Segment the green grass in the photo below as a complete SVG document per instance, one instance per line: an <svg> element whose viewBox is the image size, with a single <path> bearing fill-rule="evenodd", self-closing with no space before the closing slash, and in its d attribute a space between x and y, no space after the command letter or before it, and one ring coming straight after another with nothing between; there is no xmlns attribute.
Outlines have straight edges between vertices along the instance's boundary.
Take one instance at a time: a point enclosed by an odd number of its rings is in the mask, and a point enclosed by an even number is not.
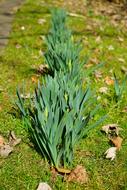
<svg viewBox="0 0 127 190"><path fill-rule="evenodd" d="M126 34L121 26L117 27L118 28L112 26L109 18L102 16L95 16L93 11L88 9L88 13L84 18L72 17L68 17L68 25L73 31L75 39L87 38L87 43L83 42L84 46L83 53L85 55L91 55L91 58L95 58L106 63L100 70L102 71L102 77L98 82L93 75L91 75L88 80L91 84L97 95L101 97L98 101L102 106L99 113L95 119L99 118L99 116L107 114L108 116L103 124L114 123L118 123L123 129L121 135L124 140L122 145L122 149L118 152L116 159L112 162L104 158L104 153L110 146L107 138L100 131L101 125L89 133L88 137L81 141L75 152L75 157L72 168L80 164L84 166L88 172L89 176L89 182L84 185L73 183L68 183L64 181L62 176L58 176L54 184L51 180L51 175L50 166L42 158L31 145L27 131L20 118L14 116L13 103L16 96L16 87L21 86L24 81L25 83L27 92L31 91L37 85L31 81L31 77L36 75L35 71L31 68L40 64L44 63L44 58L39 54L40 50L44 52L46 48L42 37L48 33L51 15L50 14L50 9L54 6L63 6L63 2L53 0L43 1L37 0L33 2L32 0L27 0L26 2L17 13L13 25L9 42L3 54L0 58L0 109L0 133L7 138L9 130L14 130L18 137L22 137L22 142L8 158L4 159L0 158L0 190L34 190L40 181L46 181L51 185L53 189L58 189L63 190L68 189L85 190L127 190L127 141L126 143L127 133L126 113L121 112L127 106L127 96L124 95L118 106L115 106L115 102L113 98L113 86L109 86L106 85L103 79L107 76L112 77L114 71L122 81L124 75L121 71L121 67L122 65L126 66L127 58L127 41ZM98 21L104 29L102 30L97 26L92 27L92 30L87 30L87 25L92 25L92 21ZM108 95L99 94L99 88L104 86L108 87ZM42 25L38 24L38 19L43 18L47 21ZM101 37L101 41L97 44L96 39L99 35ZM123 58L126 63L120 63L119 58ZM118 37L122 37L125 41L119 42ZM109 50L108 48L111 44L114 48L114 50ZM21 45L21 48L17 49L16 44ZM23 25L26 30L20 30ZM88 151L92 154L87 155Z"/></svg>

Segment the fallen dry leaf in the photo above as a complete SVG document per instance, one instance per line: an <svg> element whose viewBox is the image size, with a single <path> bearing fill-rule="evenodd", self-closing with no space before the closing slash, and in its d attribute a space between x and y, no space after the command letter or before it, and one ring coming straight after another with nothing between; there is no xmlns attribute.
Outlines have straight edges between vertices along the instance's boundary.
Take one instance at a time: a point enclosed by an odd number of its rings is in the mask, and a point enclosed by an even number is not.
<svg viewBox="0 0 127 190"><path fill-rule="evenodd" d="M106 84L109 85L113 85L114 84L114 80L112 79L108 76L104 79Z"/></svg>
<svg viewBox="0 0 127 190"><path fill-rule="evenodd" d="M43 52L40 48L39 52L39 56L43 56L44 54L44 50Z"/></svg>
<svg viewBox="0 0 127 190"><path fill-rule="evenodd" d="M123 139L122 138L118 136L119 137L115 137L110 139L112 143L113 143L118 150L120 150L122 143Z"/></svg>
<svg viewBox="0 0 127 190"><path fill-rule="evenodd" d="M91 31L93 30L93 27L91 25L87 25L86 28L86 30Z"/></svg>
<svg viewBox="0 0 127 190"><path fill-rule="evenodd" d="M84 167L79 165L75 168L75 169L71 171L71 172L66 178L67 181L70 182L77 182L82 184L87 182L88 180L88 175Z"/></svg>
<svg viewBox="0 0 127 190"><path fill-rule="evenodd" d="M123 129L121 128L120 128L118 124L110 124L103 126L101 130L102 131L106 133L107 134L112 134L110 135L114 134L118 136L119 135L119 131Z"/></svg>
<svg viewBox="0 0 127 190"><path fill-rule="evenodd" d="M22 140L18 138L18 140L16 137L13 131L10 131L9 138L9 140L7 144L1 135L0 138L0 144L1 142L0 147L0 156L5 157L6 157L13 151L13 147L20 143L21 141Z"/></svg>
<svg viewBox="0 0 127 190"><path fill-rule="evenodd" d="M51 178L50 179L51 183L54 183L56 180L58 172L57 171L55 168L51 168Z"/></svg>
<svg viewBox="0 0 127 190"><path fill-rule="evenodd" d="M125 60L122 58L118 58L118 59L121 63L125 63Z"/></svg>
<svg viewBox="0 0 127 190"><path fill-rule="evenodd" d="M47 65L45 65L41 64L37 69L38 73L42 74L47 73L48 73L49 70Z"/></svg>
<svg viewBox="0 0 127 190"><path fill-rule="evenodd" d="M63 168L56 168L57 172L65 174L67 174L71 173L71 170L70 170Z"/></svg>
<svg viewBox="0 0 127 190"><path fill-rule="evenodd" d="M37 76L32 76L31 79L33 83L37 83L38 81L38 80Z"/></svg>
<svg viewBox="0 0 127 190"><path fill-rule="evenodd" d="M20 8L16 6L14 7L13 8L12 13L15 14L19 9Z"/></svg>
<svg viewBox="0 0 127 190"><path fill-rule="evenodd" d="M11 146L15 146L21 142L21 138L16 138L14 131L10 131L9 138L9 145Z"/></svg>
<svg viewBox="0 0 127 190"><path fill-rule="evenodd" d="M16 44L16 47L15 45L16 49L20 49L22 46L20 44Z"/></svg>
<svg viewBox="0 0 127 190"><path fill-rule="evenodd" d="M44 35L40 35L40 37L44 42L45 40L45 36Z"/></svg>
<svg viewBox="0 0 127 190"><path fill-rule="evenodd" d="M123 113L127 113L127 107L125 107L122 111Z"/></svg>
<svg viewBox="0 0 127 190"><path fill-rule="evenodd" d="M0 135L0 147L4 145L5 141L3 137Z"/></svg>
<svg viewBox="0 0 127 190"><path fill-rule="evenodd" d="M125 73L126 75L127 73L127 68L123 66L121 67L121 71Z"/></svg>
<svg viewBox="0 0 127 190"><path fill-rule="evenodd" d="M8 144L6 144L0 147L0 156L5 157L6 157L13 151L13 147L12 147Z"/></svg>
<svg viewBox="0 0 127 190"><path fill-rule="evenodd" d="M114 16L113 14L112 19L116 21L120 21L121 19L121 15L117 14L115 15Z"/></svg>
<svg viewBox="0 0 127 190"><path fill-rule="evenodd" d="M101 37L99 36L94 40L98 43L102 42L101 41Z"/></svg>
<svg viewBox="0 0 127 190"><path fill-rule="evenodd" d="M99 60L95 57L96 58L91 58L90 61L92 64L99 64Z"/></svg>
<svg viewBox="0 0 127 190"><path fill-rule="evenodd" d="M125 41L124 40L123 38L119 37L118 36L118 40L121 42Z"/></svg>
<svg viewBox="0 0 127 190"><path fill-rule="evenodd" d="M38 19L38 24L42 25L43 24L47 21L46 20L42 18Z"/></svg>
<svg viewBox="0 0 127 190"><path fill-rule="evenodd" d="M94 72L96 79L98 79L102 78L102 72L100 71L95 71L95 74Z"/></svg>
<svg viewBox="0 0 127 190"><path fill-rule="evenodd" d="M108 90L108 88L106 87L101 87L99 90L100 93L106 94Z"/></svg>
<svg viewBox="0 0 127 190"><path fill-rule="evenodd" d="M89 68L93 66L93 64L89 63L90 64L85 64L84 66L85 68Z"/></svg>
<svg viewBox="0 0 127 190"><path fill-rule="evenodd" d="M107 159L111 159L111 161L115 159L116 155L116 152L117 148L116 147L112 147L108 149L104 154L105 154Z"/></svg>
<svg viewBox="0 0 127 190"><path fill-rule="evenodd" d="M20 94L20 97L24 99L28 99L32 97L31 96L30 93L26 94L27 95Z"/></svg>
<svg viewBox="0 0 127 190"><path fill-rule="evenodd" d="M69 13L69 16L82 18L84 18L86 17L80 14L73 13Z"/></svg>
<svg viewBox="0 0 127 190"><path fill-rule="evenodd" d="M96 48L94 51L95 54L99 54L101 52L101 48Z"/></svg>
<svg viewBox="0 0 127 190"><path fill-rule="evenodd" d="M45 182L41 182L41 184L40 182L37 188L37 190L52 190L50 186L46 183Z"/></svg>

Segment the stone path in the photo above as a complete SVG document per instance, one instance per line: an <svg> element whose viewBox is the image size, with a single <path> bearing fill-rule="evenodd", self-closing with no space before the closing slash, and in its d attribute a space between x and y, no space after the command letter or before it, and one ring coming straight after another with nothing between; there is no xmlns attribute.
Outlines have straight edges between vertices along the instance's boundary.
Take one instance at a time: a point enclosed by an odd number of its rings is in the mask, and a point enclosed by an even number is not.
<svg viewBox="0 0 127 190"><path fill-rule="evenodd" d="M15 13L14 13L17 7L18 7L25 1L21 0L4 0L0 1L0 51L1 53L7 43L9 38L9 34L11 30L11 27L12 23Z"/></svg>

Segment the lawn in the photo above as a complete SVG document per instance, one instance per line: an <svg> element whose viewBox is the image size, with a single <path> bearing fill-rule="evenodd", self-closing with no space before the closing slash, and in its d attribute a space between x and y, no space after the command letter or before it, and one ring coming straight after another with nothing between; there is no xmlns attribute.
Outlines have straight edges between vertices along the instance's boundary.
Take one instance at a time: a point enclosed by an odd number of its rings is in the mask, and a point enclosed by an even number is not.
<svg viewBox="0 0 127 190"><path fill-rule="evenodd" d="M109 82L114 78L113 72L115 73L121 83L126 74L122 70L123 66L127 68L127 33L126 28L122 21L114 22L113 18L108 15L96 11L96 7L90 5L85 6L82 1L79 1L74 4L72 1L40 0L33 1L31 0L27 0L17 12L13 24L8 44L5 49L4 53L0 57L0 133L5 137L7 137L10 130L14 130L17 136L21 138L22 140L21 144L16 147L14 152L5 159L0 158L0 190L34 190L40 181L47 182L54 189L58 189L63 190L67 189L106 190L127 190L127 121L126 123L127 117L127 88L126 92L117 104L114 98L114 84ZM82 185L78 183L65 182L62 175L58 175L55 181L52 180L50 165L37 153L29 139L29 134L14 108L15 107L14 102L16 98L16 88L24 83L26 87L26 92L32 92L37 83L37 79L41 78L41 76L37 74L36 69L39 65L44 63L43 53L45 52L46 48L44 37L48 32L50 27L51 11L54 7L63 7L70 13L77 13L75 14L69 14L67 22L68 26L72 31L75 39L81 39L83 45L82 56L85 55L89 57L89 60L87 65L83 67L83 81L82 85L86 86L86 82L90 84L92 89L97 96L97 100L101 107L94 120L97 120L100 116L107 115L107 117L104 122L89 132L88 136L81 141L76 148L73 163L71 169L81 164L85 167L89 175L89 179L88 183ZM107 149L111 147L107 138L100 130L103 125L109 124L110 123L118 123L123 130L119 133L123 139L122 148L117 154L115 160L111 161L105 158L104 154ZM105 64L90 75L86 80L85 76L86 66L91 68L100 62L104 62ZM99 89L102 87L107 87L107 93L101 93ZM100 73L100 79L98 76Z"/></svg>

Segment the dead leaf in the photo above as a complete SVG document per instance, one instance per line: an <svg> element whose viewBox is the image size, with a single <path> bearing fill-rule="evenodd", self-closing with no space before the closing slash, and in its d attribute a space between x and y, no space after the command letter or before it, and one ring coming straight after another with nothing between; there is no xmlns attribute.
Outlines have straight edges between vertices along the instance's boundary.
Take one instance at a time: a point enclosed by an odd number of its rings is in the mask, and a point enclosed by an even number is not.
<svg viewBox="0 0 127 190"><path fill-rule="evenodd" d="M13 131L10 131L9 138L9 140L7 144L1 135L0 138L0 156L5 157L6 157L13 151L13 147L20 143L21 141L21 139L17 139Z"/></svg>
<svg viewBox="0 0 127 190"><path fill-rule="evenodd" d="M48 72L49 70L47 65L45 65L41 64L37 69L38 73L43 74Z"/></svg>
<svg viewBox="0 0 127 190"><path fill-rule="evenodd" d="M113 85L114 84L114 80L112 79L108 76L104 79L106 84L109 85Z"/></svg>
<svg viewBox="0 0 127 190"><path fill-rule="evenodd" d="M26 94L27 95L20 94L20 97L24 99L28 99L32 97L31 96L30 93Z"/></svg>
<svg viewBox="0 0 127 190"><path fill-rule="evenodd" d="M86 17L80 14L73 13L69 13L69 16L82 18L84 18Z"/></svg>
<svg viewBox="0 0 127 190"><path fill-rule="evenodd" d="M92 64L98 64L99 62L97 58L95 57L96 58L91 58L90 61Z"/></svg>
<svg viewBox="0 0 127 190"><path fill-rule="evenodd" d="M21 142L21 138L16 138L14 131L10 131L9 138L9 145L14 147L15 146Z"/></svg>
<svg viewBox="0 0 127 190"><path fill-rule="evenodd" d="M16 47L15 45L16 49L20 49L22 46L20 44L16 44Z"/></svg>
<svg viewBox="0 0 127 190"><path fill-rule="evenodd" d="M32 76L31 79L33 83L37 83L38 81L38 80L37 76Z"/></svg>
<svg viewBox="0 0 127 190"><path fill-rule="evenodd" d="M113 143L118 150L120 150L122 143L123 139L122 138L118 136L119 137L115 137L110 139L112 143Z"/></svg>
<svg viewBox="0 0 127 190"><path fill-rule="evenodd" d="M95 74L94 72L96 79L98 79L102 78L102 72L100 71L95 71Z"/></svg>
<svg viewBox="0 0 127 190"><path fill-rule="evenodd" d="M99 90L100 93L107 94L108 88L106 87L101 87Z"/></svg>
<svg viewBox="0 0 127 190"><path fill-rule="evenodd" d="M51 180L50 178L51 183L54 183L56 180L58 172L57 172L55 168L51 168Z"/></svg>
<svg viewBox="0 0 127 190"><path fill-rule="evenodd" d="M46 20L42 18L38 19L38 24L42 25L43 24L47 21Z"/></svg>
<svg viewBox="0 0 127 190"><path fill-rule="evenodd" d="M103 130L106 134L110 134L113 135L114 134L118 136L119 135L119 131L123 129L117 126L120 126L117 124L109 124L104 126L103 126L101 130L102 132Z"/></svg>
<svg viewBox="0 0 127 190"><path fill-rule="evenodd" d="M127 107L125 107L122 111L123 113L127 113Z"/></svg>
<svg viewBox="0 0 127 190"><path fill-rule="evenodd" d="M13 147L12 147L8 144L6 144L0 147L0 154L2 157L6 157L13 151Z"/></svg>
<svg viewBox="0 0 127 190"><path fill-rule="evenodd" d="M127 68L123 66L121 67L121 71L125 73L126 75L127 73Z"/></svg>
<svg viewBox="0 0 127 190"><path fill-rule="evenodd" d="M101 37L99 36L94 40L98 43L102 42L101 41Z"/></svg>
<svg viewBox="0 0 127 190"><path fill-rule="evenodd" d="M3 137L0 135L0 147L4 145L5 141Z"/></svg>
<svg viewBox="0 0 127 190"><path fill-rule="evenodd" d="M66 180L69 182L77 182L82 184L87 182L88 180L88 175L84 167L79 165L73 170L72 170L70 174L68 174L70 175L66 177Z"/></svg>
<svg viewBox="0 0 127 190"><path fill-rule="evenodd" d="M40 48L39 52L39 56L43 56L44 54L44 50L43 52Z"/></svg>
<svg viewBox="0 0 127 190"><path fill-rule="evenodd" d="M56 168L56 170L60 173L67 174L71 173L71 170L70 170L63 168Z"/></svg>
<svg viewBox="0 0 127 190"><path fill-rule="evenodd" d="M113 14L112 19L116 21L120 21L121 19L121 15L117 14L119 15L114 15Z"/></svg>
<svg viewBox="0 0 127 190"><path fill-rule="evenodd" d="M116 152L117 148L116 147L112 147L108 149L104 154L105 154L107 159L111 159L111 161L115 159L116 155Z"/></svg>
<svg viewBox="0 0 127 190"><path fill-rule="evenodd" d="M125 60L122 58L118 58L119 61L123 63L125 63Z"/></svg>
<svg viewBox="0 0 127 190"><path fill-rule="evenodd" d="M16 6L14 7L13 8L12 13L15 14L19 9L20 8Z"/></svg>
<svg viewBox="0 0 127 190"><path fill-rule="evenodd" d="M125 41L124 40L123 38L119 37L118 36L118 40L121 42Z"/></svg>
<svg viewBox="0 0 127 190"><path fill-rule="evenodd" d="M95 54L99 54L101 52L101 48L96 48L94 51ZM98 63L99 63L99 62L98 61Z"/></svg>
<svg viewBox="0 0 127 190"><path fill-rule="evenodd" d="M84 66L85 68L89 68L93 66L93 64L89 63L90 64L85 64Z"/></svg>
<svg viewBox="0 0 127 190"><path fill-rule="evenodd" d="M45 40L45 36L44 35L40 35L40 37L44 42Z"/></svg>
<svg viewBox="0 0 127 190"><path fill-rule="evenodd" d="M40 182L37 188L37 190L52 190L50 186L46 183L45 182L41 182L41 184Z"/></svg>

